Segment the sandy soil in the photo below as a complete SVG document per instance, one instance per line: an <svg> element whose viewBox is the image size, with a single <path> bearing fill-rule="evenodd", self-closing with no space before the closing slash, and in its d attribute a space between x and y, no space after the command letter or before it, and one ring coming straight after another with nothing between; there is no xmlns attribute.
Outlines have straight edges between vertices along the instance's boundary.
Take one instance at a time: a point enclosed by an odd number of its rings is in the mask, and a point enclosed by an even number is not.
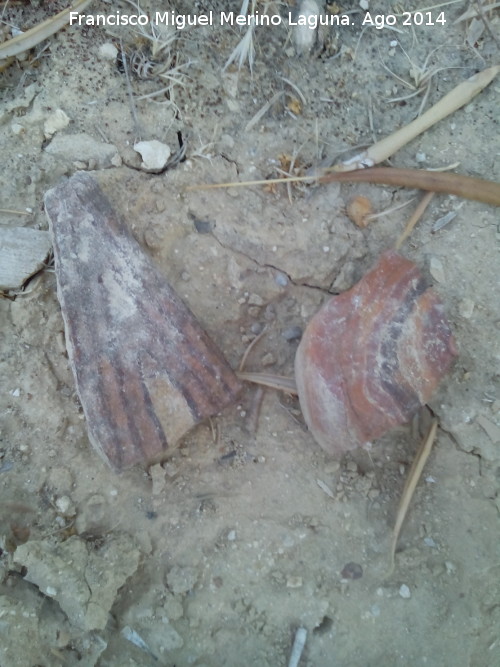
<svg viewBox="0 0 500 667"><path fill-rule="evenodd" d="M394 573L386 577L390 537L405 479L420 440L410 427L399 428L376 442L370 452L359 450L336 461L322 451L305 428L297 402L274 391L266 391L256 420L256 390L249 386L239 404L191 432L162 465L114 474L91 449L65 351L64 331L53 271L44 271L19 294L0 300L0 663L3 667L45 665L287 666L297 627L308 631L300 666L446 665L484 667L500 663L499 627L500 397L498 393L498 294L499 234L497 210L486 205L439 194L402 250L434 283L445 304L461 355L430 405L441 421L437 442L424 471L399 542ZM427 108L464 79L498 61L498 15L489 14L489 29L456 20L472 3L458 1L443 8L446 25L361 28L363 14L355 2L342 7L357 24L324 30L314 50L297 57L288 25L256 28L254 68L222 67L244 33L228 26L197 27L180 32L173 66L185 64L183 80L166 96L138 99L167 85L166 79L129 77L138 119L133 121L124 70L100 48L122 43L128 54L152 44L128 28L69 27L52 37L38 59L39 48L3 71L0 116L2 208L31 212L29 216L0 212L1 227L48 228L42 195L76 169L90 170L122 218L236 368L250 341L265 328L264 335L249 356L247 368L291 376L297 335L328 295L351 287L397 239L420 192L369 185L292 186L290 196L285 186L186 192L186 185L275 177L293 161L299 172L386 135L415 118L429 84ZM499 181L498 80L473 101L397 153L391 161L394 166L435 167L458 163L458 172ZM133 142L156 139L177 150L182 135L187 159L161 175L143 173ZM387 213L361 231L346 217L345 206L354 194L369 196L377 213L414 199L407 208ZM11 2L3 18L23 28L36 24L65 5ZM94 2L93 12L135 11L127 4ZM148 8L193 12L192 3L177 0L167 7L159 0ZM228 10L220 0L197 2L196 13ZM405 7L370 1L373 14L400 13ZM52 133L50 122L56 109L63 109L70 123ZM259 3L259 8L287 16L288 3ZM434 233L434 223L451 210L457 217ZM269 109L248 128L249 120L270 101Z"/></svg>

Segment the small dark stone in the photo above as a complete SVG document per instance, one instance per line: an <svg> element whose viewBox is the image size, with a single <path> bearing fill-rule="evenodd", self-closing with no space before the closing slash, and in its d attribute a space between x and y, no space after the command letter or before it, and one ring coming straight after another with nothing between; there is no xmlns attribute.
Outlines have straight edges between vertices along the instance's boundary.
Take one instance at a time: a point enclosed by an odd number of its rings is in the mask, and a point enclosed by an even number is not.
<svg viewBox="0 0 500 667"><path fill-rule="evenodd" d="M206 234L211 233L213 226L211 222L207 220L203 220L195 219L193 221L196 231L201 234Z"/></svg>
<svg viewBox="0 0 500 667"><path fill-rule="evenodd" d="M341 573L342 578L347 579L360 579L363 575L363 571L362 566L354 562L348 562L344 567Z"/></svg>

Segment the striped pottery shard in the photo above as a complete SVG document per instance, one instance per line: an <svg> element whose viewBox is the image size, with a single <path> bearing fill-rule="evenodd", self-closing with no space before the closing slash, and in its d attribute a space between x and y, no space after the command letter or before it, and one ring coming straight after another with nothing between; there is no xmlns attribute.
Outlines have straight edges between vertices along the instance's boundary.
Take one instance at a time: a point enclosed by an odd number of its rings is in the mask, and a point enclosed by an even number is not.
<svg viewBox="0 0 500 667"><path fill-rule="evenodd" d="M79 172L45 194L45 206L52 233L58 294L65 326L67 349L78 392L87 422L89 438L95 448L114 469L120 470L136 464L158 460L192 427L208 417L216 414L235 400L241 387L230 366L192 314L117 216L96 182L86 172Z"/></svg>

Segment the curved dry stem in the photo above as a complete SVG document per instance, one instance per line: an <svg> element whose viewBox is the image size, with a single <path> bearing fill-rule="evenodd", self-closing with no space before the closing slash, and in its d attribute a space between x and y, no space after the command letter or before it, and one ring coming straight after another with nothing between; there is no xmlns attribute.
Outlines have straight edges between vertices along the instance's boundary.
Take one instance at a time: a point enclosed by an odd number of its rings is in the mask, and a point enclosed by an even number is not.
<svg viewBox="0 0 500 667"><path fill-rule="evenodd" d="M364 182L378 184L402 186L435 192L452 194L460 197L493 205L500 206L500 184L495 182L471 177L463 175L424 170L382 167L373 167L366 169L361 169L349 172L336 172L319 177L319 183L340 182L347 182L351 183Z"/></svg>
<svg viewBox="0 0 500 667"><path fill-rule="evenodd" d="M395 552L400 533L416 488L422 473L423 469L432 449L436 434L438 423L438 419L433 419L428 433L426 437L422 442L409 471L407 479L402 493L395 524L392 535L389 556L389 569L386 577L391 575L394 569L395 563Z"/></svg>
<svg viewBox="0 0 500 667"><path fill-rule="evenodd" d="M70 13L83 11L93 0L79 0L75 4L63 10L54 16L46 20L12 39L5 42L0 45L0 59L8 58L19 55L25 51L30 49L49 37L66 25L70 19Z"/></svg>

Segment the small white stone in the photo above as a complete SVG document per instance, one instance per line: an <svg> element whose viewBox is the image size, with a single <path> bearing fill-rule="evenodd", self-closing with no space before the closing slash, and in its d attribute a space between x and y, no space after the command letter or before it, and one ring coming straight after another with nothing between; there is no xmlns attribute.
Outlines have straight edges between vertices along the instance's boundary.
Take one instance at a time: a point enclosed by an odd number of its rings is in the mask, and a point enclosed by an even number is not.
<svg viewBox="0 0 500 667"><path fill-rule="evenodd" d="M67 496L62 496L58 498L57 498L55 502L57 508L63 515L67 514L67 513L71 506L71 499Z"/></svg>
<svg viewBox="0 0 500 667"><path fill-rule="evenodd" d="M439 283L444 283L446 279L445 277L444 268L442 262L437 257L433 256L430 260L430 264L429 269L432 277Z"/></svg>
<svg viewBox="0 0 500 667"><path fill-rule="evenodd" d="M461 316L466 319L470 319L472 316L474 310L475 304L470 298L464 298L459 304L459 311Z"/></svg>
<svg viewBox="0 0 500 667"><path fill-rule="evenodd" d="M448 575L450 575L455 574L457 569L455 565L455 564L450 561L446 561L445 564L446 571Z"/></svg>
<svg viewBox="0 0 500 667"><path fill-rule="evenodd" d="M61 109L57 109L48 116L44 123L44 134L46 138L50 138L58 131L67 127L70 122L70 119L65 112Z"/></svg>
<svg viewBox="0 0 500 667"><path fill-rule="evenodd" d="M134 145L134 150L140 154L143 161L142 168L152 170L159 170L164 168L170 156L171 152L169 146L156 140L152 140L150 141L143 141L139 142Z"/></svg>
<svg viewBox="0 0 500 667"><path fill-rule="evenodd" d="M236 539L236 531L234 530L230 530L227 536L227 540L230 541L235 541Z"/></svg>
<svg viewBox="0 0 500 667"><path fill-rule="evenodd" d="M411 597L411 592L409 588L406 584L402 584L399 590L399 595L404 599L410 599Z"/></svg>
<svg viewBox="0 0 500 667"><path fill-rule="evenodd" d="M11 125L11 130L14 135L18 136L23 133L24 133L25 129L24 126L14 121Z"/></svg>
<svg viewBox="0 0 500 667"><path fill-rule="evenodd" d="M295 18L295 24L293 27L293 36L296 52L298 54L305 54L309 52L315 44L317 33L316 28L312 27L309 23L313 18L317 19L320 15L320 11L318 3L314 0L302 0L298 8L297 14ZM304 21L307 25L299 25L299 20L302 24Z"/></svg>
<svg viewBox="0 0 500 667"><path fill-rule="evenodd" d="M113 61L116 60L118 53L118 49L111 43L105 43L100 46L98 53L99 57L104 60L109 60Z"/></svg>
<svg viewBox="0 0 500 667"><path fill-rule="evenodd" d="M50 597L55 597L57 594L57 589L51 586L47 586L46 591L45 589L45 594Z"/></svg>

